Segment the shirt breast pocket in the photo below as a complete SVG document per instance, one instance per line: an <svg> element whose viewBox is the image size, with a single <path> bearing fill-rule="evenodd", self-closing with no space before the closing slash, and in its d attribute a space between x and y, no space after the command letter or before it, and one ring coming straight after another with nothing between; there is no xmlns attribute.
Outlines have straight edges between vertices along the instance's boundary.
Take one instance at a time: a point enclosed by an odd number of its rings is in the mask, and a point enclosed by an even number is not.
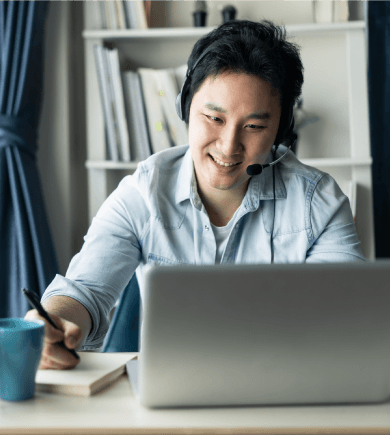
<svg viewBox="0 0 390 435"><path fill-rule="evenodd" d="M269 201L264 205L263 212L263 219L265 231L270 234L272 231L274 236L287 235L296 233L300 233L307 230L307 226L305 220L305 203L300 203L297 199L294 206L291 201L290 203L285 200L276 201L275 213L274 215L273 202Z"/></svg>

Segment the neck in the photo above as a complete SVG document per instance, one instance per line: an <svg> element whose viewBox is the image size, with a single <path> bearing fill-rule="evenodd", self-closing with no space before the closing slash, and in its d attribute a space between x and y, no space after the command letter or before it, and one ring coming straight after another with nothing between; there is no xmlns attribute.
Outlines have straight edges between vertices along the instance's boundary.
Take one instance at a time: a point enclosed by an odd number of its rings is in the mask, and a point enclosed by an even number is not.
<svg viewBox="0 0 390 435"><path fill-rule="evenodd" d="M216 226L225 226L230 221L234 214L241 204L243 199L245 196L249 181L240 189L221 190L215 189L204 191L198 186L198 191L209 217L211 223Z"/></svg>

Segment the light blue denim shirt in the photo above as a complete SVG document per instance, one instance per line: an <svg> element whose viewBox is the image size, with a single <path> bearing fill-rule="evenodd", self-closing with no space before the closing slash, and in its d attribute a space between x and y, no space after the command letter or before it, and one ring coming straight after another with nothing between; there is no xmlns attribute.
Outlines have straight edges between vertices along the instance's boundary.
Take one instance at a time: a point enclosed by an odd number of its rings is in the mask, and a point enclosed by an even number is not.
<svg viewBox="0 0 390 435"><path fill-rule="evenodd" d="M133 175L125 177L100 208L85 237L82 249L71 261L65 277L58 274L42 296L42 301L54 295L65 295L75 299L84 305L91 315L93 326L83 349L91 349L101 347L109 326L108 315L136 270L142 294L143 289L142 272L147 265L215 264L217 246L209 218L198 194L190 150L187 145L175 147L153 155L140 164ZM304 165L291 152L275 166L275 213L273 237L274 263L334 262L364 261L356 231L348 198L343 193L333 178L317 169ZM265 168L262 174L252 177L245 196L234 218L235 221L220 263L270 263L271 255L270 237L274 219L272 168ZM287 149L281 145L277 152L277 158Z"/></svg>

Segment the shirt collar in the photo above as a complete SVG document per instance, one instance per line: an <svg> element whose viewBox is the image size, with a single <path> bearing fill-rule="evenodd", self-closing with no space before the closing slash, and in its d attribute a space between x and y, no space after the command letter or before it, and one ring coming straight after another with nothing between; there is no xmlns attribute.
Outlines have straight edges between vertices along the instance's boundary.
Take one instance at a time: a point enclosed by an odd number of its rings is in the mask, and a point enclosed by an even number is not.
<svg viewBox="0 0 390 435"><path fill-rule="evenodd" d="M273 187L273 165L264 169L261 174L253 176L250 181L247 192L244 199L246 205L251 211L256 210L259 206L259 200L271 200L274 198ZM286 188L280 173L280 164L274 165L275 173L275 199L282 199L287 197L287 193ZM286 150L284 146L279 146L275 159L279 158ZM273 158L272 153L271 152L264 164L272 163Z"/></svg>
<svg viewBox="0 0 390 435"><path fill-rule="evenodd" d="M189 146L183 158L177 181L178 183L175 198L177 204L187 199L191 200L194 206L200 210L203 206L197 190L197 186L193 162ZM273 169L272 166L264 169L262 173L251 177L248 188L244 200L249 209L254 210L258 208L260 200L268 200L273 199ZM286 189L280 173L279 164L275 165L275 199L281 199L287 197ZM276 154L276 159L286 151L286 147L280 145ZM272 152L265 161L265 164L272 162Z"/></svg>
<svg viewBox="0 0 390 435"><path fill-rule="evenodd" d="M196 207L201 209L202 203L198 194L195 174L193 162L191 152L189 147L185 154L180 168L178 177L177 182L178 183L175 198L177 204L187 199L193 198L193 202Z"/></svg>

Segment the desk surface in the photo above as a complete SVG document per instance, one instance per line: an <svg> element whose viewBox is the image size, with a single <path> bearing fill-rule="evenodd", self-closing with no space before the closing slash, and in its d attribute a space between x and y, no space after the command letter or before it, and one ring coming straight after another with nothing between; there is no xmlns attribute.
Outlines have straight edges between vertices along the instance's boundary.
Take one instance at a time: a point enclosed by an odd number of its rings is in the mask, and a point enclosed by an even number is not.
<svg viewBox="0 0 390 435"><path fill-rule="evenodd" d="M314 406L265 406L253 407L152 410L140 406L136 401L126 374L124 374L113 384L96 395L88 397L70 397L47 393L37 392L34 399L21 402L8 402L0 400L0 435L29 434L87 434L99 435L104 434L114 435L119 434L208 434L290 434L390 434L390 402L374 405Z"/></svg>

